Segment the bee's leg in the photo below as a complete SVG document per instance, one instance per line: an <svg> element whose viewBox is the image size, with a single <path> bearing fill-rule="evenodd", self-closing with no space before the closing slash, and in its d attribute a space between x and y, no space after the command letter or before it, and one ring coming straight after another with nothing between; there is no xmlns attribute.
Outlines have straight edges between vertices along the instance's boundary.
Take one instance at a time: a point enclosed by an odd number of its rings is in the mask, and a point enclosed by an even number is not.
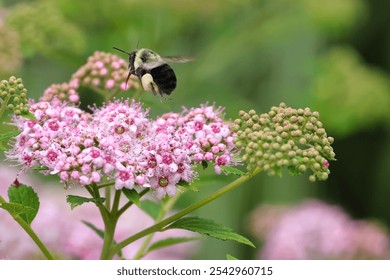
<svg viewBox="0 0 390 280"><path fill-rule="evenodd" d="M160 93L161 96L160 90L158 88L155 82L151 82L150 85L150 86L152 89L153 94L156 95L157 95L157 92Z"/></svg>
<svg viewBox="0 0 390 280"><path fill-rule="evenodd" d="M157 95L158 88L156 84L153 80L153 78L151 74L147 73L148 74L144 74L141 78L141 82L143 87L145 91L150 91L155 95Z"/></svg>

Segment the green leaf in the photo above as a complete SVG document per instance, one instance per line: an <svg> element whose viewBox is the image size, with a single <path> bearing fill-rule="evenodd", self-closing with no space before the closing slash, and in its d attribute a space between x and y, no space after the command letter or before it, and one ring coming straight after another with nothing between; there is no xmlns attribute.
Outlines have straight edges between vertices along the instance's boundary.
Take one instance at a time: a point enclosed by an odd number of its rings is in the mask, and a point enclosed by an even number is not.
<svg viewBox="0 0 390 280"><path fill-rule="evenodd" d="M105 199L106 198L88 198L79 196L69 195L67 197L67 201L71 206L72 211L75 207L76 207L81 205L85 203L92 202L96 204L97 203L104 203Z"/></svg>
<svg viewBox="0 0 390 280"><path fill-rule="evenodd" d="M226 257L227 260L239 260L233 256L229 254L227 254Z"/></svg>
<svg viewBox="0 0 390 280"><path fill-rule="evenodd" d="M207 161L202 161L201 164L204 170L205 169L209 166L208 165Z"/></svg>
<svg viewBox="0 0 390 280"><path fill-rule="evenodd" d="M13 137L17 136L22 132L18 130L13 130L15 131L12 131L5 133L0 134L0 141L6 140Z"/></svg>
<svg viewBox="0 0 390 280"><path fill-rule="evenodd" d="M154 219L156 219L160 213L161 205L155 202L149 200L146 200L142 201L140 208L146 213Z"/></svg>
<svg viewBox="0 0 390 280"><path fill-rule="evenodd" d="M137 191L133 189L131 189L123 188L122 191L129 200L139 207L140 207L140 197Z"/></svg>
<svg viewBox="0 0 390 280"><path fill-rule="evenodd" d="M26 112L28 113L21 113L20 116L21 116L28 119L32 120L36 120L36 119L35 115L30 112Z"/></svg>
<svg viewBox="0 0 390 280"><path fill-rule="evenodd" d="M158 241L154 243L149 247L147 252L149 252L160 249L166 247L172 246L172 245L198 240L202 239L200 238L193 238L181 237L177 237L175 238L169 238L161 240Z"/></svg>
<svg viewBox="0 0 390 280"><path fill-rule="evenodd" d="M18 130L14 130L9 132L0 134L0 151L7 151L8 149L3 145L2 141L5 141L20 134L22 132Z"/></svg>
<svg viewBox="0 0 390 280"><path fill-rule="evenodd" d="M104 231L98 228L94 225L91 223L87 221L85 221L83 219L82 223L83 223L88 227L94 231L100 238L104 239ZM123 255L121 249L117 254L119 257L123 258ZM117 244L114 239L113 242L113 244L115 245Z"/></svg>
<svg viewBox="0 0 390 280"><path fill-rule="evenodd" d="M295 176L302 174L302 172L300 172L298 168L295 167L297 166L288 166L287 169L290 175Z"/></svg>
<svg viewBox="0 0 390 280"><path fill-rule="evenodd" d="M177 184L177 185L189 190L196 192L197 192L200 190L192 184L189 183L183 180L180 180Z"/></svg>
<svg viewBox="0 0 390 280"><path fill-rule="evenodd" d="M254 247L255 247L253 243L248 239L235 232L230 228L220 224L218 224L212 220L205 219L197 217L185 217L174 222L163 230L177 228L184 229L195 232L215 238L226 241L226 240L230 240L234 241Z"/></svg>
<svg viewBox="0 0 390 280"><path fill-rule="evenodd" d="M39 199L37 194L32 187L24 185L20 185L17 187L12 187L8 188L8 195L10 204L11 203L23 205L24 209L20 209L23 213L18 214L24 221L29 224L33 221L38 211L39 207Z"/></svg>
<svg viewBox="0 0 390 280"><path fill-rule="evenodd" d="M230 166L220 166L223 172L228 175L235 175L242 176L246 174L246 173L234 167Z"/></svg>
<svg viewBox="0 0 390 280"><path fill-rule="evenodd" d="M31 207L21 205L23 204L15 203L4 203L0 205L0 208L2 208L10 213L12 216L21 214L26 213L33 210L33 208Z"/></svg>
<svg viewBox="0 0 390 280"><path fill-rule="evenodd" d="M103 239L104 237L104 231L98 228L94 225L91 223L87 221L82 220L82 224L83 223L88 227L94 231L97 235Z"/></svg>

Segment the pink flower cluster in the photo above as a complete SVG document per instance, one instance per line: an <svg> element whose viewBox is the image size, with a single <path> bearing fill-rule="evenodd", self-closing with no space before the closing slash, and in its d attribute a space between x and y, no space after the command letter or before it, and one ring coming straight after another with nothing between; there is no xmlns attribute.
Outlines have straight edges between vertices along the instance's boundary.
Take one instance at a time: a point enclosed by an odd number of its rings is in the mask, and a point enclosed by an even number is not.
<svg viewBox="0 0 390 280"><path fill-rule="evenodd" d="M58 84L53 84L45 90L41 101L51 101L55 98L71 103L77 103L80 99L80 87L88 87L98 92L103 91L107 93L119 91L126 91L133 87L139 87L139 82L135 76L131 77L127 85L124 82L128 74L128 66L125 60L113 54L97 51L93 55L88 58L86 64L82 65L72 76L69 82Z"/></svg>
<svg viewBox="0 0 390 280"><path fill-rule="evenodd" d="M79 109L58 101L33 103L30 110L36 117L36 121L15 117L15 124L23 132L16 139L13 149L8 154L8 158L16 161L28 168L37 167L44 167L42 172L46 174L59 174L60 179L68 186L75 184L85 185L101 182L104 176L115 180L116 189L140 187L153 189L160 200L166 195L172 196L176 194L176 186L180 181L191 182L196 175L193 167L200 162L212 163L217 173L221 173L221 166L231 165L233 157L234 136L229 129L229 125L220 117L223 109L201 104L200 108L184 109L181 114L173 113L166 114L154 120L148 119L148 111L144 110L139 102L126 100L122 101L117 100L94 110L93 114L89 114Z"/></svg>

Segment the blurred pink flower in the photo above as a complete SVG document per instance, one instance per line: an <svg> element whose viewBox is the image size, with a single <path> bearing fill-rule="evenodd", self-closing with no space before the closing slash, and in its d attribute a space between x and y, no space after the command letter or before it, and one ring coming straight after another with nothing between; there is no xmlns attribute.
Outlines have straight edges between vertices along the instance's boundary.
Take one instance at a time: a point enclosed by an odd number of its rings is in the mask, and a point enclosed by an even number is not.
<svg viewBox="0 0 390 280"><path fill-rule="evenodd" d="M264 246L257 256L261 259L299 259L303 260L310 259L388 259L390 256L390 242L389 237L386 231L371 223L366 221L357 221L352 219L340 208L336 206L332 206L320 201L310 200L289 209L284 209L277 206L273 210L271 206L265 207L260 207L251 217L251 230L258 238L264 240Z"/></svg>
<svg viewBox="0 0 390 280"><path fill-rule="evenodd" d="M31 226L40 238L54 255L66 259L98 259L103 241L100 237L81 221L88 221L103 230L103 224L97 208L92 204L85 204L72 210L65 200L65 195L70 193L54 183L44 184L25 174L18 179L22 183L33 186L40 198L40 209ZM12 218L8 213L0 208L0 259L27 259L44 258L35 244L31 239ZM136 207L132 207L119 219L115 240L120 241L153 224L153 219ZM144 259L185 259L190 257L193 250L193 243L185 243L151 252ZM7 187L15 180L18 170L10 167L0 166L0 195L7 199ZM153 241L171 237L194 237L192 233L182 230L170 230L163 233L156 234ZM123 249L122 253L125 258L133 258L143 240L142 238ZM83 195L82 189L72 189L72 194Z"/></svg>

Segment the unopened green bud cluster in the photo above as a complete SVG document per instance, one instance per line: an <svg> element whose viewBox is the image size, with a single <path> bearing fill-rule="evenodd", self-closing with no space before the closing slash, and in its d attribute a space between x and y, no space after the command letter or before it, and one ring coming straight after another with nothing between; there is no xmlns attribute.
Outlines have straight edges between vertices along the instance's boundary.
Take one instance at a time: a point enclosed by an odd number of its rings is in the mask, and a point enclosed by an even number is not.
<svg viewBox="0 0 390 280"><path fill-rule="evenodd" d="M11 76L8 81L3 79L0 83L0 102L2 113L6 109L13 111L17 115L25 114L29 112L29 105L27 99L27 91L22 82L22 79Z"/></svg>
<svg viewBox="0 0 390 280"><path fill-rule="evenodd" d="M313 173L309 178L310 181L321 180L327 180L329 172L329 160L335 160L335 154L331 145L335 139L328 137L323 125L320 121L318 112L312 112L310 108L300 109L294 109L282 103L277 107L272 107L268 113L258 115L255 110L250 110L249 112L241 111L239 113L240 118L235 120L232 128L237 134L235 141L235 146L241 150L242 160L246 162L248 172L252 172L258 168L267 172L271 175L280 174L283 167L287 167L291 174L301 174L310 169Z"/></svg>

